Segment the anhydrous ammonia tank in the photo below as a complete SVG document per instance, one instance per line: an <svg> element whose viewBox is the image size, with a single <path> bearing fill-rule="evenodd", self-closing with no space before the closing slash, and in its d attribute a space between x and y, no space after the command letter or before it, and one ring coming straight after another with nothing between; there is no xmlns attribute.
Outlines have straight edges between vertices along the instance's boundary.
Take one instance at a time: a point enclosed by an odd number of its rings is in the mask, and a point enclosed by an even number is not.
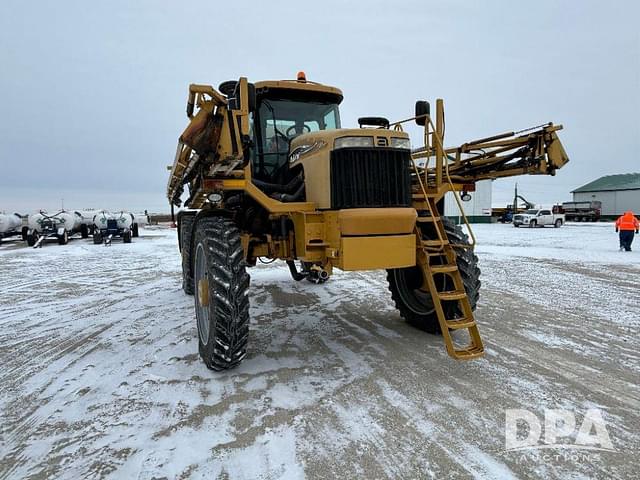
<svg viewBox="0 0 640 480"><path fill-rule="evenodd" d="M114 219L116 219L119 228L127 229L131 229L134 222L134 216L130 213L125 211L121 211L112 214Z"/></svg>
<svg viewBox="0 0 640 480"><path fill-rule="evenodd" d="M148 218L146 214L142 213L134 213L134 223L136 223L140 226L144 226L148 224Z"/></svg>
<svg viewBox="0 0 640 480"><path fill-rule="evenodd" d="M83 210L77 210L75 213L79 215L80 217L81 224L89 225L93 225L93 220L96 214L100 211L96 209L85 209Z"/></svg>
<svg viewBox="0 0 640 480"><path fill-rule="evenodd" d="M81 221L81 217L74 212L60 211L53 214L49 214L44 211L40 211L40 212L30 215L28 219L29 229L40 233L51 230L63 228L70 234L80 229Z"/></svg>
<svg viewBox="0 0 640 480"><path fill-rule="evenodd" d="M99 229L103 229L107 227L107 221L112 218L111 213L105 210L100 210L94 215L93 220L93 225Z"/></svg>
<svg viewBox="0 0 640 480"><path fill-rule="evenodd" d="M89 234L93 234L94 226L94 217L99 211L95 209L76 210L74 213L80 217L80 229L82 238L88 238Z"/></svg>
<svg viewBox="0 0 640 480"><path fill-rule="evenodd" d="M0 237L6 234L14 232L21 230L22 222L21 217L16 214L0 214Z"/></svg>

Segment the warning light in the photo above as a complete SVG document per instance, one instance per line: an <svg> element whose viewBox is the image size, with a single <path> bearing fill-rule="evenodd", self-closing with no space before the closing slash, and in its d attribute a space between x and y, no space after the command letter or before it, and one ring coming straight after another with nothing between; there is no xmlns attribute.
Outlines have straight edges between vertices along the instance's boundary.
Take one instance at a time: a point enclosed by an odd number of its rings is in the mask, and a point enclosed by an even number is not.
<svg viewBox="0 0 640 480"><path fill-rule="evenodd" d="M300 82L306 82L306 75L304 71L299 71L297 74L297 81Z"/></svg>

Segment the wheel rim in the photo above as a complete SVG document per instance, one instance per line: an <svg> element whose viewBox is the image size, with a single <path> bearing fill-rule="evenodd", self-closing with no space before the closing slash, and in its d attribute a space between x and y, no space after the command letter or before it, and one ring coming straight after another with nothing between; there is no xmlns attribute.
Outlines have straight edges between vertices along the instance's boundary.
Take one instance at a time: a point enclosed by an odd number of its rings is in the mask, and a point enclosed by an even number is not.
<svg viewBox="0 0 640 480"><path fill-rule="evenodd" d="M428 315L434 312L434 305L430 293L421 289L423 281L422 273L418 267L411 267L400 269L394 269L393 274L398 288L398 292L403 302L410 310L419 315Z"/></svg>
<svg viewBox="0 0 640 480"><path fill-rule="evenodd" d="M210 327L209 318L209 305L202 305L200 288L197 288L202 284L201 282L206 281L208 285L208 277L205 252L202 244L198 244L196 251L195 260L194 282L196 287L194 293L197 324L200 339L203 345L207 345L208 341Z"/></svg>

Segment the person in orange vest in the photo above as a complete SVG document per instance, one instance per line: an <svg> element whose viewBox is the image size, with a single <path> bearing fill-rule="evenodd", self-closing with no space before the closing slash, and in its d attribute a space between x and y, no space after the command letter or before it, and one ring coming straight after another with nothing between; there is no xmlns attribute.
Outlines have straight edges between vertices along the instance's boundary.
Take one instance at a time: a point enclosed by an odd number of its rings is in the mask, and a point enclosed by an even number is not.
<svg viewBox="0 0 640 480"><path fill-rule="evenodd" d="M615 221L615 226L616 232L619 232L620 250L631 251L631 247L634 237L634 231L635 234L639 233L640 223L634 215L632 211L627 211Z"/></svg>

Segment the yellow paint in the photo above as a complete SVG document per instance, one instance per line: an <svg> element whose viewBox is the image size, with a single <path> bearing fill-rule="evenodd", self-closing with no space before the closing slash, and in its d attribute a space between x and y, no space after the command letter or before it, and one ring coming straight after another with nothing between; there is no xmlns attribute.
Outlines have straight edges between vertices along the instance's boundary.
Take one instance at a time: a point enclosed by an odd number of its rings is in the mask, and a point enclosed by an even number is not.
<svg viewBox="0 0 640 480"><path fill-rule="evenodd" d="M407 235L378 236L370 237L342 237L341 242L341 248L338 267L343 270L368 270L409 267L416 264L416 242L414 233Z"/></svg>

